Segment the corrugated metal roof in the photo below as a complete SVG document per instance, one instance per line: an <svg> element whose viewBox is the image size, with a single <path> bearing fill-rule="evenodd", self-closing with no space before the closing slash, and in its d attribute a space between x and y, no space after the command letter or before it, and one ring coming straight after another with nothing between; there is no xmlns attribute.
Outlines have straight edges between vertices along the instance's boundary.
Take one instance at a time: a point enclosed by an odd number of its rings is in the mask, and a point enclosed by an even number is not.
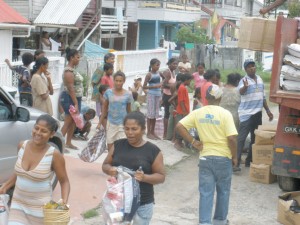
<svg viewBox="0 0 300 225"><path fill-rule="evenodd" d="M30 24L30 22L16 11L12 8L6 3L2 0L0 0L0 23L20 24Z"/></svg>
<svg viewBox="0 0 300 225"><path fill-rule="evenodd" d="M58 27L63 26L70 27L74 27L76 22L87 6L89 4L90 0L49 0L34 22L34 25L44 26L51 25L49 26L57 25Z"/></svg>

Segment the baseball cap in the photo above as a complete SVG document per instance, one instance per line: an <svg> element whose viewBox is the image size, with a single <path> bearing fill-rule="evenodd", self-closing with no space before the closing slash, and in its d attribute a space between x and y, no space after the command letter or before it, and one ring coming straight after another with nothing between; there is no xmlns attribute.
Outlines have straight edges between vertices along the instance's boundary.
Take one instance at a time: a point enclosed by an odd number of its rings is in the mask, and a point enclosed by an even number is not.
<svg viewBox="0 0 300 225"><path fill-rule="evenodd" d="M136 75L135 78L135 80L141 79L143 78L139 75Z"/></svg>
<svg viewBox="0 0 300 225"><path fill-rule="evenodd" d="M255 64L255 61L253 59L249 58L250 59L246 59L244 62L244 68L245 68L250 64Z"/></svg>
<svg viewBox="0 0 300 225"><path fill-rule="evenodd" d="M223 93L222 89L217 85L213 84L207 89L206 95L206 99L209 100L213 100L221 98L221 97Z"/></svg>

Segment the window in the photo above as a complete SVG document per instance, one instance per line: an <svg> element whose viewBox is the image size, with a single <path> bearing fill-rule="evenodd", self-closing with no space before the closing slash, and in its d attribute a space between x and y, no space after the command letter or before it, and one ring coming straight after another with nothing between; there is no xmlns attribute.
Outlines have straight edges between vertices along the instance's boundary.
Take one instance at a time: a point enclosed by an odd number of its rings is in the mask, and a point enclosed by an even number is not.
<svg viewBox="0 0 300 225"><path fill-rule="evenodd" d="M0 121L8 121L11 116L11 112L7 104L1 99L2 97L1 95L0 100Z"/></svg>

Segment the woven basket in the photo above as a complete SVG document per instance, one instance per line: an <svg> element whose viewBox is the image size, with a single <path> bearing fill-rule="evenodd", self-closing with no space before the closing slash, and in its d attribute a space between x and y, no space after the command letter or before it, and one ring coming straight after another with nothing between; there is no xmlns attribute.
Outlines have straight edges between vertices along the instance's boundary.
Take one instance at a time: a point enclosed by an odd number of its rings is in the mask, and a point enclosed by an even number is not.
<svg viewBox="0 0 300 225"><path fill-rule="evenodd" d="M49 209L43 209L44 215L44 224L47 225L68 225L70 218L69 209L67 210Z"/></svg>

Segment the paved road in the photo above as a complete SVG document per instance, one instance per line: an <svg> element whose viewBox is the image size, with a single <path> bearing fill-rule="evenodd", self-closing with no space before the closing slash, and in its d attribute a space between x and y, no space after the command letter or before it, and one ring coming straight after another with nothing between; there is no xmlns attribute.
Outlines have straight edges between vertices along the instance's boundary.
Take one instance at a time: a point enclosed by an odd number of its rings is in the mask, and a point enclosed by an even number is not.
<svg viewBox="0 0 300 225"><path fill-rule="evenodd" d="M84 162L78 158L78 153L87 145L86 141L73 140L74 145L78 146L80 150L68 150L69 152L65 154L66 166L71 186L71 191L69 199L71 218L72 224L77 225L83 220L81 214L86 211L94 208L99 205L106 188L106 182L107 176L102 171L102 164L107 154L108 153L103 153L94 163L88 163ZM177 163L188 155L173 148L173 144L168 141L158 140L154 141L150 140L153 142L163 151L165 166L171 166ZM60 186L58 184L53 193L53 199L57 201L60 197ZM95 131L95 129L98 119L95 118L92 122L92 130L89 136L91 138Z"/></svg>
<svg viewBox="0 0 300 225"><path fill-rule="evenodd" d="M101 218L97 217L89 221L83 221L81 214L86 211L96 207L100 203L106 187L106 180L107 176L101 171L102 163L105 158L107 153L104 153L95 163L86 163L80 160L77 155L81 151L70 150L70 152L65 154L67 170L71 184L71 191L69 200L71 215L71 220L73 225L92 224L101 224ZM175 202L166 205L158 200L155 215L153 219L153 224L161 225L166 224L178 224L177 222L173 223L179 215L177 209L178 205L175 200L180 199L176 193L172 193L174 186L178 186L184 180L176 180L176 172L179 176L179 173L174 171L174 176L171 180L175 180L168 185L170 177L163 185L159 185L156 189L158 189L158 195L165 196L166 198L163 202L167 203L170 196ZM163 153L165 165L169 168L176 165L188 155L173 148L172 142L159 140L153 142L159 146ZM193 185L188 185L189 187L193 187L194 193L190 192L191 196L196 196L193 201L192 214L187 217L193 221L191 224L197 221L197 202L194 200L198 197L197 188L197 182L193 182ZM82 149L85 147L87 142L83 141L74 141L74 144ZM58 184L54 192L54 200L60 198L60 188ZM278 112L277 107L272 106L272 110L276 119L271 123L276 123L278 116ZM267 185L254 184L250 186L260 189L264 187L267 189L271 186ZM248 171L246 169L244 178L237 183L240 184L245 184L245 179L248 180ZM173 213L169 213L162 211L171 205L176 206L170 211L176 211ZM98 120L94 118L92 132L90 138L93 134ZM265 113L263 113L263 123L268 124L269 122ZM193 176L192 180L196 180L197 172L193 171ZM272 190L278 191L277 185L273 184ZM185 203L183 208L189 209ZM183 221L186 220L185 216L182 216ZM272 209L272 215L276 209ZM161 211L163 213L157 213L157 210ZM169 191L162 191L162 189L166 189ZM156 199L163 199L163 197L159 197ZM274 215L271 216L273 222ZM273 204L276 204L273 198ZM169 223L164 223L165 221L169 221ZM251 210L251 212L255 212L255 210ZM240 223L244 225L248 223ZM168 188L165 186L172 186ZM254 191L250 189L249 192ZM233 221L235 219L229 218ZM258 207L262 207L260 204ZM250 194L252 199L252 194Z"/></svg>

